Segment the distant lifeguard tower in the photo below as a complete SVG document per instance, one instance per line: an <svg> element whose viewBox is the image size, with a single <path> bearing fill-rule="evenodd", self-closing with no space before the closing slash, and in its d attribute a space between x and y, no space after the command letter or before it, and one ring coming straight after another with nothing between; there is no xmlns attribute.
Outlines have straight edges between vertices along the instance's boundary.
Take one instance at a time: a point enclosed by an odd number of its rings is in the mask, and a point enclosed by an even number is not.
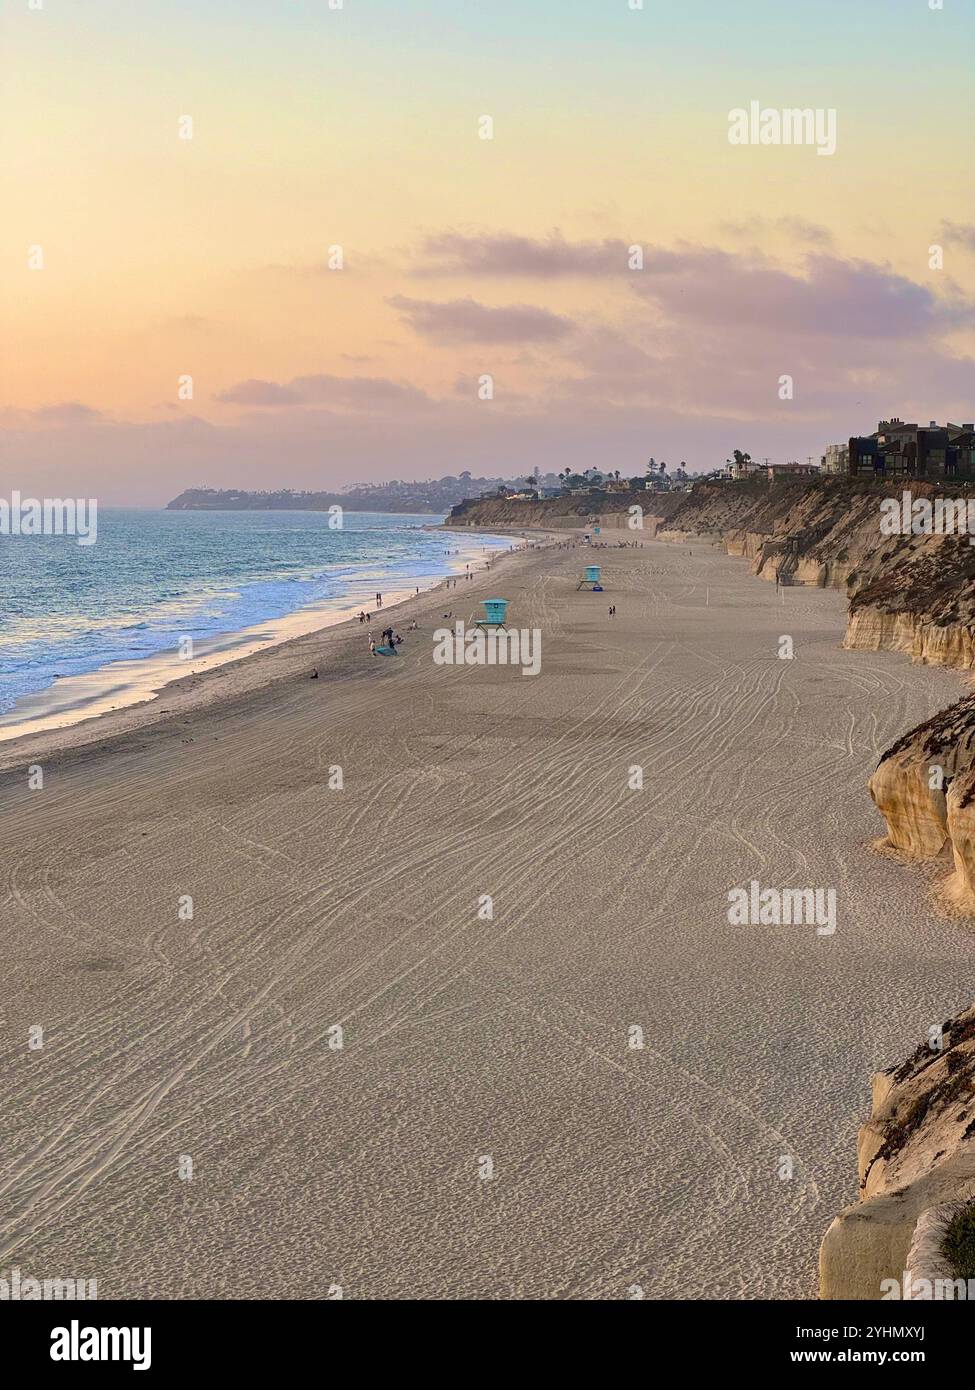
<svg viewBox="0 0 975 1390"><path fill-rule="evenodd" d="M579 582L577 586L577 590L586 589L595 592L602 592L602 586L600 581L601 569L600 565L589 565L585 567L584 577Z"/></svg>
<svg viewBox="0 0 975 1390"><path fill-rule="evenodd" d="M506 611L509 604L508 600L495 598L481 600L484 613L482 617L475 620L475 626L485 629L498 628L507 630L505 626Z"/></svg>

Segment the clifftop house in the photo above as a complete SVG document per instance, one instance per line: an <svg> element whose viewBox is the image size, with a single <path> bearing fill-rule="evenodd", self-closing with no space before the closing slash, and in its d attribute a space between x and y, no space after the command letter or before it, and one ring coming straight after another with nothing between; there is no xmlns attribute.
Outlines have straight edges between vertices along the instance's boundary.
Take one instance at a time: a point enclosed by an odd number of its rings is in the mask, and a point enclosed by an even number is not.
<svg viewBox="0 0 975 1390"><path fill-rule="evenodd" d="M877 430L869 436L850 437L848 454L848 471L850 476L918 477L936 480L940 478L975 478L975 427L972 423L939 425L933 420L926 427L895 418L879 422Z"/></svg>
<svg viewBox="0 0 975 1390"><path fill-rule="evenodd" d="M837 444L827 444L825 453L821 459L821 470L823 474L832 475L846 475L849 471L849 444Z"/></svg>

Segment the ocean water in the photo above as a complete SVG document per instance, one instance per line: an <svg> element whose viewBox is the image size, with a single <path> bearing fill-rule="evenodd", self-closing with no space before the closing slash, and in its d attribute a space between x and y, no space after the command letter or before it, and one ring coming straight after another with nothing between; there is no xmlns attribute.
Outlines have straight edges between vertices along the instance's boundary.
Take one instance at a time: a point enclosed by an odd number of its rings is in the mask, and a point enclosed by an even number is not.
<svg viewBox="0 0 975 1390"><path fill-rule="evenodd" d="M151 657L176 648L181 637L191 636L197 646L310 605L330 607L369 606L376 592L429 587L486 549L507 548L512 542L500 537L456 538L422 528L443 521L443 514L424 516L345 512L341 529L330 529L326 512L177 512L99 508L97 543L83 547L70 537L0 537L0 713L10 710L21 697L46 690L59 677L88 674L111 662Z"/></svg>

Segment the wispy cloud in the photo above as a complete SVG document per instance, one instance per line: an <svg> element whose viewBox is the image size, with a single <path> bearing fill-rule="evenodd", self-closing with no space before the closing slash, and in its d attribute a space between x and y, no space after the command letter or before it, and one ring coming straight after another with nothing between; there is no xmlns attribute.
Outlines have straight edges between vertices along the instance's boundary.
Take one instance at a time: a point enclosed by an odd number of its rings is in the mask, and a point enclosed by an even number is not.
<svg viewBox="0 0 975 1390"><path fill-rule="evenodd" d="M556 229L546 238L539 239L507 233L484 233L472 236L450 231L425 238L414 273L423 276L442 276L525 277L543 279L562 277L588 277L627 273L628 245L620 239L611 239L569 242Z"/></svg>
<svg viewBox="0 0 975 1390"><path fill-rule="evenodd" d="M962 245L971 250L975 251L975 224L958 224L947 220L942 223L941 235L944 240L950 243Z"/></svg>
<svg viewBox="0 0 975 1390"><path fill-rule="evenodd" d="M766 236L782 237L794 243L806 246L813 245L825 248L833 245L833 236L828 227L791 215L772 218L756 215L739 221L727 221L720 224L721 231L730 236L738 238L762 238Z"/></svg>
<svg viewBox="0 0 975 1390"><path fill-rule="evenodd" d="M518 343L552 341L564 338L573 331L574 325L570 319L536 306L521 304L493 307L482 304L470 297L441 303L395 295L386 301L401 314L415 332L434 341L449 343L463 342L487 344Z"/></svg>
<svg viewBox="0 0 975 1390"><path fill-rule="evenodd" d="M221 403L260 407L279 407L313 405L325 405L355 409L370 409L377 406L423 406L430 403L430 398L424 392L413 386L378 377L359 377L347 378L326 374L295 377L285 384L254 377L241 382L216 395L215 399Z"/></svg>
<svg viewBox="0 0 975 1390"><path fill-rule="evenodd" d="M69 401L31 409L5 409L0 416L0 425L9 428L38 426L56 428L70 427L75 428L106 422L107 418L101 411L76 401Z"/></svg>
<svg viewBox="0 0 975 1390"><path fill-rule="evenodd" d="M269 380L250 378L222 392L215 395L214 399L222 403L256 406L279 406L299 404L299 397L290 388Z"/></svg>

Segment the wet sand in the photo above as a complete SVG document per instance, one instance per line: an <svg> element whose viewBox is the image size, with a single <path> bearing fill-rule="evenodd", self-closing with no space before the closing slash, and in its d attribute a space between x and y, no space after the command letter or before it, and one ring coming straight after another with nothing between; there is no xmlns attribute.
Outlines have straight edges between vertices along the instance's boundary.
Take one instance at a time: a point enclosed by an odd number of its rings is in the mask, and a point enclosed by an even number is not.
<svg viewBox="0 0 975 1390"><path fill-rule="evenodd" d="M868 847L882 828L865 783L884 746L960 693L959 676L888 654L842 651L845 605L835 592L772 589L720 551L648 542L642 550L600 550L606 592L577 592L583 550L534 552L500 561L489 585L511 599L510 622L542 631L542 671L434 665L432 633L447 607L466 620L474 604L463 593L420 597L396 616L421 622L398 658L370 658L357 623L257 654L114 717L4 748L0 792L0 1050L0 1275L97 1277L99 1297L324 1297L336 1285L350 1298L628 1298L792 1298L815 1294L817 1243L837 1208L855 1197L855 1128L867 1111L869 1071L896 1059L973 995L973 929L933 913L923 870L904 868ZM756 878L764 885L835 887L839 928L729 926L727 890ZM27 790L26 763L42 762L44 790ZM796 660L778 659L780 635L794 637ZM643 767L644 789L627 788L632 766ZM28 1029L40 1025L45 1046L28 1049Z"/></svg>

